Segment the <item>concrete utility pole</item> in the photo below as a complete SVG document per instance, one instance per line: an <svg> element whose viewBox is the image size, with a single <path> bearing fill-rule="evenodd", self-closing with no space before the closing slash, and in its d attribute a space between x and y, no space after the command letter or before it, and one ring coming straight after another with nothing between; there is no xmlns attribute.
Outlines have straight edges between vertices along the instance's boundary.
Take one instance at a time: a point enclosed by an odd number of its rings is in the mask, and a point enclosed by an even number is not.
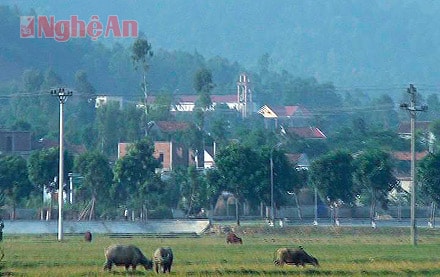
<svg viewBox="0 0 440 277"><path fill-rule="evenodd" d="M63 196L64 174L64 165L63 132L64 127L63 120L63 108L64 104L69 96L72 96L73 92L68 90L64 88L60 88L58 89L53 89L49 92L53 95L58 97L60 105L59 116L59 174L58 183L59 181L58 196L58 213L59 211L58 220L58 241L63 241L63 218L62 214L63 204Z"/></svg>
<svg viewBox="0 0 440 277"><path fill-rule="evenodd" d="M279 148L282 144L281 141L271 148L270 155L270 187L271 185L270 194L270 205L271 203L270 216L271 223L274 227L275 214L274 209L275 211L274 192L274 170L273 153L275 149Z"/></svg>
<svg viewBox="0 0 440 277"><path fill-rule="evenodd" d="M404 103L399 106L409 111L411 122L410 120L411 136L411 216L411 242L415 247L417 244L417 235L415 213L415 208L416 180L416 166L415 143L415 138L416 116L417 111L427 111L427 106L416 107L416 96L417 90L411 83L410 86L406 91L410 94L411 100L410 104Z"/></svg>

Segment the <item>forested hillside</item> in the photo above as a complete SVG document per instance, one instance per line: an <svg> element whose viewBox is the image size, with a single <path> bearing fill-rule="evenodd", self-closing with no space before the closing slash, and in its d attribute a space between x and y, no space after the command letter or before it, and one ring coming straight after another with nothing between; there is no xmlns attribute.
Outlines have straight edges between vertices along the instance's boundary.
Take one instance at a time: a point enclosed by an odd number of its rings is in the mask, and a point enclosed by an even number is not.
<svg viewBox="0 0 440 277"><path fill-rule="evenodd" d="M267 53L270 58L270 67L275 70L286 70L299 77L314 77L320 82L332 82L338 87L361 87L400 85L412 82L433 85L437 83L436 69L440 56L436 47L439 42L439 20L440 3L433 1L397 0L389 1L374 0L368 1L329 1L325 0L309 1L293 1L289 0L261 1L242 0L238 1L206 1L202 0L184 1L173 0L169 1L114 1L103 4L97 1L77 1L69 3L68 8L63 2L51 0L39 1L24 1L8 0L1 2L18 6L20 14L29 14L32 7L37 14L53 15L61 19L76 14L85 19L95 14L103 18L110 14L115 14L122 18L138 20L141 29L151 41L156 51L161 48L170 51L184 51L192 54L199 53L207 59L218 56L228 59L230 63L237 62L249 69L258 67L260 57ZM18 23L8 20L10 36L3 43L17 40ZM74 57L75 63L69 63L69 57L65 55L64 66L80 66L84 58ZM30 49L28 59L39 54L41 59L51 59L39 50L36 54ZM52 42L40 42L46 47L58 47ZM88 73L92 76L100 77L97 69ZM34 42L23 42L27 48L33 48ZM129 41L120 41L126 45ZM114 43L108 40L104 43Z"/></svg>

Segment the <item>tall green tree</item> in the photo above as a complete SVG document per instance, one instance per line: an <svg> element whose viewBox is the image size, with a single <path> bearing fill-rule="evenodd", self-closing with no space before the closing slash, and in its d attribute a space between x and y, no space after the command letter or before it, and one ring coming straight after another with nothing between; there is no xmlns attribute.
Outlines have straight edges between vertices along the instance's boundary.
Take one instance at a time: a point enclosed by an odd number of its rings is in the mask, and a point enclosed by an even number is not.
<svg viewBox="0 0 440 277"><path fill-rule="evenodd" d="M335 209L335 219L337 219L337 210L342 204L349 205L353 205L355 200L353 177L354 168L353 161L353 157L347 152L339 150L329 153L313 161L310 167L310 180L312 185L317 188L318 192L320 195L321 199L325 199L330 206Z"/></svg>
<svg viewBox="0 0 440 277"><path fill-rule="evenodd" d="M274 203L276 209L290 201L289 200L289 192L298 193L300 188L301 188L305 185L300 182L299 176L295 169L295 165L289 162L283 150L273 146L271 149L264 149L261 154L261 161L264 166L264 178L254 185L254 192L260 201L268 206L270 205L271 195L271 172L270 159L272 154L273 168L273 175Z"/></svg>
<svg viewBox="0 0 440 277"><path fill-rule="evenodd" d="M144 99L146 105L147 103L148 92L147 81L147 72L149 68L149 60L153 55L152 46L145 37L142 36L136 39L132 47L132 59L135 69L141 71L142 77L141 87L144 94Z"/></svg>
<svg viewBox="0 0 440 277"><path fill-rule="evenodd" d="M440 156L439 152L434 154L430 154L423 159L423 160L418 163L418 180L419 178L418 184L422 193L427 196L438 205L440 205Z"/></svg>
<svg viewBox="0 0 440 277"><path fill-rule="evenodd" d="M2 197L5 202L4 204L9 204L12 208L12 213L11 218L15 220L16 208L18 203L22 200L30 195L34 188L31 184L28 177L27 164L26 160L20 156L0 156L0 190Z"/></svg>
<svg viewBox="0 0 440 277"><path fill-rule="evenodd" d="M211 91L214 86L212 79L212 75L211 71L205 68L202 68L195 73L194 80L194 88L197 94L197 98L194 109L195 115L197 121L196 121L200 128L204 129L205 112L210 108L212 104L211 95Z"/></svg>
<svg viewBox="0 0 440 277"><path fill-rule="evenodd" d="M120 114L121 116L121 122L120 126L121 130L120 135L120 141L137 141L141 139L144 135L142 131L141 120L143 115L143 111L132 104L125 105Z"/></svg>
<svg viewBox="0 0 440 277"><path fill-rule="evenodd" d="M123 205L133 208L139 207L139 205L146 205L149 209L154 207L159 204L160 200L159 195L163 192L160 177L155 171L161 166L159 161L153 157L154 149L154 145L152 141L145 138L137 142L130 146L127 154L116 162L114 170L114 184L111 192L113 198Z"/></svg>
<svg viewBox="0 0 440 277"><path fill-rule="evenodd" d="M187 216L196 214L200 212L201 208L207 207L209 205L207 191L207 187L205 179L203 175L197 170L195 166L188 167L184 181L181 184L181 196L185 201L182 202L183 208L186 212Z"/></svg>
<svg viewBox="0 0 440 277"><path fill-rule="evenodd" d="M142 34L134 43L132 47L132 59L135 69L140 71L142 76L141 88L144 96L143 99L144 109L144 113L141 120L141 124L145 130L145 134L148 135L149 128L147 123L150 121L149 116L150 103L148 103L148 94L147 72L149 68L149 60L153 55L152 46Z"/></svg>
<svg viewBox="0 0 440 277"><path fill-rule="evenodd" d="M266 172L266 163L261 158L257 152L253 151L251 147L244 146L237 143L233 143L219 150L216 157L216 163L218 171L224 180L227 180L226 188L229 192L233 193L236 199L241 203L246 200L255 206L259 204L259 199L254 189L264 178L267 178L264 173ZM237 217L237 222L239 225L239 220Z"/></svg>
<svg viewBox="0 0 440 277"><path fill-rule="evenodd" d="M110 166L108 158L101 153L96 151L92 152L87 152L79 156L75 160L75 172L79 173L81 177L83 177L81 184L75 191L77 199L84 202L91 202L93 206L100 216L105 216L105 212L110 208L114 210L114 205L111 205L110 197L110 193L113 177L113 172ZM89 218L94 218L95 214L94 210L91 210Z"/></svg>
<svg viewBox="0 0 440 277"><path fill-rule="evenodd" d="M194 88L198 96L196 103L196 109L201 109L205 111L211 107L212 103L211 96L211 92L214 87L214 85L211 71L205 68L202 68L195 73L194 80Z"/></svg>
<svg viewBox="0 0 440 277"><path fill-rule="evenodd" d="M50 187L53 182L55 177L58 177L59 173L59 148L54 147L52 148L45 149L34 151L32 152L28 160L28 166L29 178L32 183L38 188L39 192L43 192L45 188L49 192L57 189L59 187L53 188ZM72 172L73 166L73 156L69 152L65 151L64 156L64 180L67 180L68 174L70 172Z"/></svg>
<svg viewBox="0 0 440 277"><path fill-rule="evenodd" d="M357 185L357 191L367 197L370 203L370 219L374 220L377 202L381 203L383 207L387 207L389 193L394 189L398 189L398 182L393 173L393 166L390 155L386 152L376 149L371 149L360 154L355 160L355 165L354 178Z"/></svg>
<svg viewBox="0 0 440 277"><path fill-rule="evenodd" d="M104 105L98 108L96 121L98 134L97 139L98 148L102 153L110 157L116 157L117 151L116 145L121 141L122 133L121 135L122 125L121 118L121 113L120 107L118 102L114 101L111 101Z"/></svg>

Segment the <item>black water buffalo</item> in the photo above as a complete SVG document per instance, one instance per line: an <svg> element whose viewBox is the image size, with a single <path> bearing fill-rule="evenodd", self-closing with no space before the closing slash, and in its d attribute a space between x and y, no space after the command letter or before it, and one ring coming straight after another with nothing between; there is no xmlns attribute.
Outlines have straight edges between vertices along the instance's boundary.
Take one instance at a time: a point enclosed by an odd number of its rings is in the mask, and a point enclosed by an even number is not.
<svg viewBox="0 0 440 277"><path fill-rule="evenodd" d="M157 249L156 249L153 255L153 260L155 268L156 273L159 273L159 270L164 273L168 272L169 273L170 273L172 264L173 262L173 253L171 248L169 247L161 247Z"/></svg>
<svg viewBox="0 0 440 277"><path fill-rule="evenodd" d="M152 261L146 258L143 254L139 248L133 245L113 245L106 248L105 253L106 261L104 265L104 270L108 269L110 271L114 263L117 266L125 266L127 271L131 265L133 271L135 271L137 265L143 265L146 270L152 269L153 265Z"/></svg>
<svg viewBox="0 0 440 277"><path fill-rule="evenodd" d="M276 250L274 260L274 264L279 266L283 266L284 264L291 265L299 266L300 265L304 267L307 264L311 264L315 266L319 266L319 264L318 260L314 257L310 255L301 247L293 249L289 248L280 248Z"/></svg>

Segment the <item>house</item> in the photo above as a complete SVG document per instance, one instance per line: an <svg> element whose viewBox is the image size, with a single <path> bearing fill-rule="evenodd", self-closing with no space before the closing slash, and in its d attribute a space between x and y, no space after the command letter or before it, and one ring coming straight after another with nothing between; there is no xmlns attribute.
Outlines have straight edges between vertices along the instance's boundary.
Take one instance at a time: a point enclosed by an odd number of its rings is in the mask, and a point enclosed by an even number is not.
<svg viewBox="0 0 440 277"><path fill-rule="evenodd" d="M253 112L254 104L252 98L252 92L250 88L250 79L246 73L241 73L237 82L237 94L228 94L224 95L222 94L210 95L211 100L212 104L209 110L214 110L220 106L226 107L230 110L237 111L241 113L243 117L247 117ZM175 112L191 112L194 110L198 95L192 94L175 94L173 97L170 109L170 111ZM147 96L147 103L152 106L157 101L155 96Z"/></svg>
<svg viewBox="0 0 440 277"><path fill-rule="evenodd" d="M155 150L154 151L153 156L161 162L162 166L162 171L171 171L175 168L180 166L187 167L191 164L193 164L190 159L191 155L191 151L185 147L181 144L169 141L155 141L154 146Z"/></svg>
<svg viewBox="0 0 440 277"><path fill-rule="evenodd" d="M397 131L399 135L403 138L411 139L411 126L409 121L404 121L406 122L400 122ZM415 125L416 132L421 132L425 134L431 133L430 132L430 126L431 122L429 121L417 121L416 120Z"/></svg>
<svg viewBox="0 0 440 277"><path fill-rule="evenodd" d="M310 166L310 162L308 157L306 153L287 153L285 154L288 160L291 164L295 165L295 168L299 170L302 169L308 169Z"/></svg>
<svg viewBox="0 0 440 277"><path fill-rule="evenodd" d="M282 128L286 134L297 136L304 139L325 139L327 138L325 134L318 128L316 127L290 127L286 129Z"/></svg>
<svg viewBox="0 0 440 277"><path fill-rule="evenodd" d="M206 169L213 168L215 165L216 144L214 141L213 146L205 146L204 153L204 166L202 166Z"/></svg>
<svg viewBox="0 0 440 277"><path fill-rule="evenodd" d="M203 153L196 156L194 152L182 144L177 142L173 139L173 135L179 132L185 132L191 127L187 122L168 121L155 121L151 123L149 135L157 139L154 142L154 151L153 156L160 161L162 166L161 172L170 171L179 166L187 167L192 164L196 164L200 161L203 166ZM132 143L118 143L118 158L121 158L126 155L128 148Z"/></svg>
<svg viewBox="0 0 440 277"><path fill-rule="evenodd" d="M396 163L396 167L394 175L400 182L401 186L405 191L410 192L411 182L411 152L400 151L396 151L391 154L394 159L395 159ZM420 161L428 155L429 151L424 151L422 152L416 152L415 155L416 161Z"/></svg>
<svg viewBox="0 0 440 277"><path fill-rule="evenodd" d="M109 103L110 102L116 102L119 104L119 108L122 109L125 103L124 99L123 97L115 96L105 96L101 95L103 96L97 96L95 100L95 108L99 108Z"/></svg>
<svg viewBox="0 0 440 277"><path fill-rule="evenodd" d="M257 112L264 117L265 125L267 129L275 129L282 125L288 127L293 127L308 126L310 121L312 118L312 114L305 108L301 106L275 106L263 105Z"/></svg>
<svg viewBox="0 0 440 277"><path fill-rule="evenodd" d="M32 150L39 150L59 147L59 141L50 139L41 138L37 141L33 141L32 144ZM66 142L65 142L64 146L67 151L71 154L75 155L79 155L85 153L87 150L85 146L83 145L76 145Z"/></svg>
<svg viewBox="0 0 440 277"><path fill-rule="evenodd" d="M194 110L195 104L198 98L198 95L174 95L173 98L170 109L170 111L175 112L191 112ZM210 95L212 104L213 105L209 108L214 111L217 106L223 105L231 110L235 110L239 111L243 108L243 104L241 104L237 95ZM155 96L147 96L147 103L155 105L156 98Z"/></svg>
<svg viewBox="0 0 440 277"><path fill-rule="evenodd" d="M428 145L428 149L432 154L434 145L436 139L434 135L430 130L430 126L431 122L429 121L416 121L415 124L415 133L419 133L423 136L420 138L422 142L427 144ZM407 122L402 122L399 124L397 132L398 132L399 136L405 139L411 139L411 127L410 122L405 121Z"/></svg>
<svg viewBox="0 0 440 277"><path fill-rule="evenodd" d="M4 130L0 130L0 154L9 155L19 155L25 157L29 155L32 150L32 139L30 131L18 131Z"/></svg>
<svg viewBox="0 0 440 277"><path fill-rule="evenodd" d="M156 159L160 161L162 167L161 167L160 171L164 172L171 171L178 166L182 166L187 167L195 162L191 160L191 156L192 152L181 144L169 141L154 141L154 151L153 155ZM134 143L118 143L118 159L122 158L128 153L129 147Z"/></svg>

